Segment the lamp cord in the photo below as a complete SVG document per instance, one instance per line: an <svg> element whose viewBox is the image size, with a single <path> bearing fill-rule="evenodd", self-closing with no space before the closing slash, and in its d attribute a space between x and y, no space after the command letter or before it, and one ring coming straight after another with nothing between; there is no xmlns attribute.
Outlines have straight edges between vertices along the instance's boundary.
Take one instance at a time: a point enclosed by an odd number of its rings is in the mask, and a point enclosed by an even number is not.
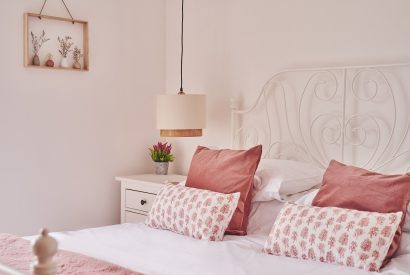
<svg viewBox="0 0 410 275"><path fill-rule="evenodd" d="M181 13L181 49L180 68L180 89L178 94L184 94L183 89L183 63L184 45L184 0L182 0Z"/></svg>

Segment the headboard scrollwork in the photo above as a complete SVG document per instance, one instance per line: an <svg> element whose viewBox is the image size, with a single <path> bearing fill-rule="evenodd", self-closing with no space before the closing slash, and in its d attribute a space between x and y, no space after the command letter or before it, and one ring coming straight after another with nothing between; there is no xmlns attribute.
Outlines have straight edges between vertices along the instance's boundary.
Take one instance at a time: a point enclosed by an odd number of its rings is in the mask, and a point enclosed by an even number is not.
<svg viewBox="0 0 410 275"><path fill-rule="evenodd" d="M246 148L259 143L264 145L264 158L275 158L294 159L313 163L325 168L332 159L373 170L394 173L410 171L410 64L396 64L394 65L385 65L289 70L274 75L264 86L255 103L248 109L240 110L234 100L231 105L232 115L232 147L237 148Z"/></svg>

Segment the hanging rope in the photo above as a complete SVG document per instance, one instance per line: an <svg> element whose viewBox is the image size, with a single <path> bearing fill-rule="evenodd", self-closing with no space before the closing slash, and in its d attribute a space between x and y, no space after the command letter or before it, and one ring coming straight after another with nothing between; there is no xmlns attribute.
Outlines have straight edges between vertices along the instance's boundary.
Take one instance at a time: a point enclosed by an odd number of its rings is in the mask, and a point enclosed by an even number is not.
<svg viewBox="0 0 410 275"><path fill-rule="evenodd" d="M72 15L71 14L71 13L68 8L64 0L62 0L63 3L68 13L73 21L73 25L74 23L74 19Z"/></svg>
<svg viewBox="0 0 410 275"><path fill-rule="evenodd" d="M45 0L43 3L42 7L39 14L40 14L39 18L41 21L41 15L45 5L47 2L47 0Z"/></svg>
<svg viewBox="0 0 410 275"><path fill-rule="evenodd" d="M64 0L61 0L65 8L72 20L73 25L75 22L73 17ZM44 8L47 2L47 0L44 0L42 7L39 14L39 18L40 20L42 19L42 15L41 17Z"/></svg>
<svg viewBox="0 0 410 275"><path fill-rule="evenodd" d="M184 94L183 89L183 63L184 45L184 0L182 0L181 15L181 49L180 68L180 90L178 94Z"/></svg>

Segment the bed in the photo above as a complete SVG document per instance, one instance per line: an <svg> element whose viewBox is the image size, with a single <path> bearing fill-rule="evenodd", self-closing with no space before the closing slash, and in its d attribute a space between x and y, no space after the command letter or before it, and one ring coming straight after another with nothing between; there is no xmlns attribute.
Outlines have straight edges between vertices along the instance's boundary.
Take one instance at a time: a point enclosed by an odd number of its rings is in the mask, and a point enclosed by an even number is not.
<svg viewBox="0 0 410 275"><path fill-rule="evenodd" d="M263 144L263 157L298 160L324 168L332 158L369 169L391 173L409 173L410 154L408 133L410 126L409 94L405 91L410 90L409 64L386 65L288 70L275 75L264 86L255 103L246 109L239 109L237 101L231 101L232 148L247 148L256 144ZM273 200L266 202L253 202L247 236L226 236L222 242L201 241L167 231L150 228L142 223L117 225L51 234L58 241L60 249L75 252L118 265L145 274L319 274L371 274L363 270L336 265L269 255L261 252L275 218L284 204L283 200ZM410 232L404 232L400 247L393 260L381 270L381 274L410 274ZM32 242L35 237L25 237Z"/></svg>
<svg viewBox="0 0 410 275"><path fill-rule="evenodd" d="M53 234L58 241L61 249L72 251L114 263L129 269L148 274L167 274L171 275L192 274L235 274L239 275L252 274L326 274L330 275L351 274L373 274L355 268L351 268L335 265L309 261L304 261L283 257L277 257L261 252L269 232L255 230L246 236L226 236L222 242L209 242L197 240L168 231L152 229L140 223L138 224L124 224L105 227ZM401 275L410 274L410 234L406 233L402 240L402 244L397 256L387 267L382 270L381 274ZM274 213L280 209L281 203L277 202L269 205Z"/></svg>

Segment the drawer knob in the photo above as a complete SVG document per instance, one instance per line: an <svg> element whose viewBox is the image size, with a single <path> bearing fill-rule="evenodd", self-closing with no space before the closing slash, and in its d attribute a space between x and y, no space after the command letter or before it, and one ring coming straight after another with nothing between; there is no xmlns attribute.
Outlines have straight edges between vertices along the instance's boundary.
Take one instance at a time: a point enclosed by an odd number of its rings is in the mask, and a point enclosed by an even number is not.
<svg viewBox="0 0 410 275"><path fill-rule="evenodd" d="M147 201L143 199L140 201L141 205L143 205L147 203Z"/></svg>

